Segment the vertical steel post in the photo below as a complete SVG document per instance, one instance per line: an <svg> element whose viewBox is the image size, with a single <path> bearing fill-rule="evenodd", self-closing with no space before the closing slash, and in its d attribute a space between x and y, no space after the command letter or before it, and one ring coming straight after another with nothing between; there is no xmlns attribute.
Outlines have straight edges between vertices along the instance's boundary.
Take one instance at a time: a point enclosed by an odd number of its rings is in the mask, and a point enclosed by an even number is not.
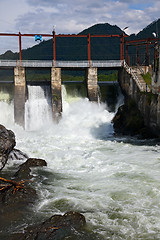
<svg viewBox="0 0 160 240"><path fill-rule="evenodd" d="M125 57L124 56L124 33L123 35L123 39L122 37L123 41L122 43L123 49L123 53L122 51L123 55L123 61Z"/></svg>
<svg viewBox="0 0 160 240"><path fill-rule="evenodd" d="M137 64L140 64L139 51L139 47L137 45L136 52L136 60Z"/></svg>
<svg viewBox="0 0 160 240"><path fill-rule="evenodd" d="M120 60L122 60L122 36L120 39Z"/></svg>
<svg viewBox="0 0 160 240"><path fill-rule="evenodd" d="M90 65L91 57L91 45L90 32L88 35L88 61Z"/></svg>
<svg viewBox="0 0 160 240"><path fill-rule="evenodd" d="M120 60L124 60L124 33L123 33L120 40Z"/></svg>
<svg viewBox="0 0 160 240"><path fill-rule="evenodd" d="M56 42L55 39L56 41L55 36L55 31L53 31L53 65L55 65L56 57L56 44L55 46Z"/></svg>
<svg viewBox="0 0 160 240"><path fill-rule="evenodd" d="M150 65L149 64L149 57L148 46L148 42L147 40L146 49L146 66Z"/></svg>
<svg viewBox="0 0 160 240"><path fill-rule="evenodd" d="M21 65L22 56L21 51L21 33L19 31L19 55L20 67Z"/></svg>
<svg viewBox="0 0 160 240"><path fill-rule="evenodd" d="M126 60L128 65L129 65L129 61L128 50L128 45L126 43Z"/></svg>

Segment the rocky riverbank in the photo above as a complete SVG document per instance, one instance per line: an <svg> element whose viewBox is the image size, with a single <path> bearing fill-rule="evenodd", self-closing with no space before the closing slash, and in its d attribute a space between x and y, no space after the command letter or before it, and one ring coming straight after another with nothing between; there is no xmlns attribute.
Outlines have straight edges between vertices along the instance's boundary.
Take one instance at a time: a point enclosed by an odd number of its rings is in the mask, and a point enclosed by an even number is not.
<svg viewBox="0 0 160 240"><path fill-rule="evenodd" d="M38 195L36 191L32 185L33 177L31 173L31 169L35 167L43 167L47 166L46 160L41 159L29 158L26 154L14 148L16 144L15 138L15 134L11 131L6 129L4 126L0 125L0 163L1 171L5 166L9 158L13 160L15 157L16 159L21 158L25 159L24 163L20 165L16 172L13 175L11 179L6 179L0 175L0 239L25 240L44 239L80 239L78 232L82 230L85 227L86 223L85 217L81 214L73 211L65 213L64 215L55 215L42 222L22 228L21 231L15 227L18 225L26 225L23 222L28 214L31 218L31 213L34 206L38 200Z"/></svg>
<svg viewBox="0 0 160 240"><path fill-rule="evenodd" d="M3 125L0 125L0 169L1 171L4 167L8 159L8 157L11 152L15 146L16 145L15 136L15 135L11 130L7 130Z"/></svg>
<svg viewBox="0 0 160 240"><path fill-rule="evenodd" d="M26 228L23 233L19 233L11 235L11 240L18 240L16 239L23 240L28 240L28 239L32 240L32 239L36 240L55 239L59 240L68 239L80 239L78 236L77 231L78 231L84 227L86 223L85 218L82 214L75 212L68 212L63 215L55 215L48 219L44 222L43 223Z"/></svg>
<svg viewBox="0 0 160 240"><path fill-rule="evenodd" d="M113 126L116 134L125 135L136 136L142 139L149 139L158 137L152 132L152 131L150 128L145 126L143 117L141 113L138 109L134 100L127 98L126 98L124 102L124 105L120 106L115 116L112 121L113 122Z"/></svg>

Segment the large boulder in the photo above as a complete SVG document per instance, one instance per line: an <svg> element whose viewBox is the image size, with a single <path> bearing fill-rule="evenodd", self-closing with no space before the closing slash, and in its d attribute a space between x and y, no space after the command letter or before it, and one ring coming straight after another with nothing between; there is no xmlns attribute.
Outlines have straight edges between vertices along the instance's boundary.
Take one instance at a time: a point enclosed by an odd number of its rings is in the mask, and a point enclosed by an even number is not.
<svg viewBox="0 0 160 240"><path fill-rule="evenodd" d="M143 119L140 115L140 113L136 110L132 108L126 104L123 104L125 105L120 106L115 116L112 121L113 122L113 126L116 132L124 135L134 135L138 134L140 129L143 127L144 127Z"/></svg>
<svg viewBox="0 0 160 240"><path fill-rule="evenodd" d="M18 149L14 148L10 153L8 157L8 160L11 161L17 160L24 161L25 161L29 158L27 154Z"/></svg>
<svg viewBox="0 0 160 240"><path fill-rule="evenodd" d="M4 167L8 159L8 157L11 151L12 151L16 144L15 138L15 134L10 130L8 130L2 125L0 125L0 169L1 171Z"/></svg>
<svg viewBox="0 0 160 240"><path fill-rule="evenodd" d="M46 161L42 159L32 158L28 158L27 161L20 165L18 171L15 173L14 178L17 180L22 180L31 179L32 177L31 172L31 168L36 167L40 167L47 166L47 165Z"/></svg>
<svg viewBox="0 0 160 240"><path fill-rule="evenodd" d="M125 99L125 104L119 107L119 108L115 116L112 121L114 129L117 134L127 135L134 136L138 136L141 138L154 138L156 137L151 131L148 127L145 126L143 117L141 113L138 109L134 100L130 99Z"/></svg>
<svg viewBox="0 0 160 240"><path fill-rule="evenodd" d="M5 178L0 178L0 184L1 188L5 188L0 191L0 240L2 236L3 238L1 239L6 239L8 240L8 235L7 231L12 227L16 228L17 225L23 223L24 219L30 218L33 212L32 208L34 203L35 203L38 198L38 196L35 189L33 189L32 185L32 181L29 180L33 177L30 173L31 171L30 167L46 166L47 164L45 160L41 159L29 158L27 161L19 166L19 169L12 178L11 180L3 179ZM1 234L1 230L2 232L4 234ZM19 150L18 153L19 155Z"/></svg>
<svg viewBox="0 0 160 240"><path fill-rule="evenodd" d="M13 234L11 239L14 240L18 240L16 239L23 240L28 240L26 239L33 240L45 240L49 239L52 240L75 239L81 239L77 236L79 236L78 232L82 229L83 229L86 223L85 217L81 214L77 212L71 211L72 212L68 212L63 215L55 215L50 218L44 222L40 224L26 228L23 233L15 234Z"/></svg>
<svg viewBox="0 0 160 240"><path fill-rule="evenodd" d="M33 207L35 203L38 198L38 196L35 190L26 183L24 187L24 189L19 190L14 193L12 188L7 191L1 193L0 196L0 239L7 240L9 239L10 233L11 235L10 229L14 230L19 226L24 224L32 218L33 212Z"/></svg>

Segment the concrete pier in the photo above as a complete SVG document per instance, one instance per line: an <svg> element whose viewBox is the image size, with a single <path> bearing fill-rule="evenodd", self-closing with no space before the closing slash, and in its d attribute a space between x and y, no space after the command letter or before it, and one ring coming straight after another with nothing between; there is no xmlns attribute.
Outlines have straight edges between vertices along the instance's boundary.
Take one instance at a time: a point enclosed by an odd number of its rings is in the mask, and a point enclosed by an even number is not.
<svg viewBox="0 0 160 240"><path fill-rule="evenodd" d="M19 125L23 127L25 127L25 108L26 90L25 72L25 68L23 67L15 67L14 70L14 85L15 83L14 92L14 116L15 122Z"/></svg>
<svg viewBox="0 0 160 240"><path fill-rule="evenodd" d="M160 94L158 94L157 98L158 96L157 107L157 124L160 130Z"/></svg>
<svg viewBox="0 0 160 240"><path fill-rule="evenodd" d="M160 56L160 51L157 59L156 57L154 60L154 63L152 73L152 93L156 94L160 94L160 60L159 62Z"/></svg>
<svg viewBox="0 0 160 240"><path fill-rule="evenodd" d="M155 135L156 136L160 137L160 94L155 94L152 92L147 92L140 90L139 86L138 86L136 81L133 79L132 75L128 73L125 69L120 69L119 71L118 78L122 91L127 98L130 99L130 98L134 100L137 107L141 113L142 114L145 126L149 128Z"/></svg>
<svg viewBox="0 0 160 240"><path fill-rule="evenodd" d="M59 121L58 120L61 115L62 109L62 104L61 87L61 68L57 68L53 67L51 69L51 84L52 100L52 106L53 118L55 121Z"/></svg>
<svg viewBox="0 0 160 240"><path fill-rule="evenodd" d="M15 67L14 70L14 78L15 86L24 86L25 84L25 67Z"/></svg>
<svg viewBox="0 0 160 240"><path fill-rule="evenodd" d="M86 73L86 80L87 92L87 96L89 100L94 102L98 102L98 91L97 76L97 68L95 67L89 67L91 68L87 68Z"/></svg>

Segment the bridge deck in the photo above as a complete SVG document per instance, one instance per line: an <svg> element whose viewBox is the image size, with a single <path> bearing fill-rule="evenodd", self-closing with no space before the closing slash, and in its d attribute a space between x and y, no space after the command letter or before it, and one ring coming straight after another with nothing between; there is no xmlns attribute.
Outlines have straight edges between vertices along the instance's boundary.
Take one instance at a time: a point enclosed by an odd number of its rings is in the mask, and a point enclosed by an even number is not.
<svg viewBox="0 0 160 240"><path fill-rule="evenodd" d="M53 67L64 68L86 68L90 67L105 68L118 68L122 67L123 63L123 61L119 60L115 60L97 61L55 61L55 62L47 60L24 60L20 62L21 61L13 60L0 60L0 68L13 68L19 66L25 67L28 68L49 68Z"/></svg>

